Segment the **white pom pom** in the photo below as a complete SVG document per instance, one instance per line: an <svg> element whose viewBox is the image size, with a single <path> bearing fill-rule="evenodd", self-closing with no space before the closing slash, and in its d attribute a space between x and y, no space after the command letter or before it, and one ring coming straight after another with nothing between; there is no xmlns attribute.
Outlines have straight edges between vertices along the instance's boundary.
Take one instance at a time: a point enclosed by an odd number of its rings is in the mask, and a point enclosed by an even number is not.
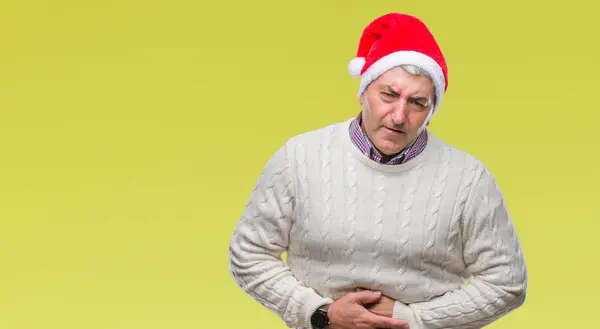
<svg viewBox="0 0 600 329"><path fill-rule="evenodd" d="M361 57L356 57L349 62L348 66L348 70L351 76L355 77L359 77L362 69L365 63L365 58Z"/></svg>

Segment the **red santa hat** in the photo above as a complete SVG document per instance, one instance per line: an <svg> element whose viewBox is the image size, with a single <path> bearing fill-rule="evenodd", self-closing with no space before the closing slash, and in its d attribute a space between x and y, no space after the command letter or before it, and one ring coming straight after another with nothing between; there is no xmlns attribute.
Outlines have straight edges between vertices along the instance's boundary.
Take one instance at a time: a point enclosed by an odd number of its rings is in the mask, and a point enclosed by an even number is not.
<svg viewBox="0 0 600 329"><path fill-rule="evenodd" d="M417 18L406 14L396 13L390 13L374 19L363 31L355 58L349 62L348 69L351 75L355 77L360 76L359 98L371 82L390 69L399 65L408 64L417 66L425 70L433 80L436 96L436 101L426 121L426 123L437 110L448 85L447 66L443 55L434 37L425 24Z"/></svg>

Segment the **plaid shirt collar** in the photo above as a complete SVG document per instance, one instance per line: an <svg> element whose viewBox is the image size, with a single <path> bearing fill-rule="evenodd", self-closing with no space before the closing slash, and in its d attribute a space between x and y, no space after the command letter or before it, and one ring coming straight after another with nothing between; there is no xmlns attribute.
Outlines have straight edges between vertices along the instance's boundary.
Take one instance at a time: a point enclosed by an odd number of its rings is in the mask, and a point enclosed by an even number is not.
<svg viewBox="0 0 600 329"><path fill-rule="evenodd" d="M352 142L355 144L360 151L371 159L382 164L383 156L373 145L361 127L362 117L362 113L361 111L351 123L349 131ZM419 154L424 150L427 143L428 136L426 130L423 130L414 142L409 146L405 148L398 154L385 164L392 165L396 165L405 163Z"/></svg>

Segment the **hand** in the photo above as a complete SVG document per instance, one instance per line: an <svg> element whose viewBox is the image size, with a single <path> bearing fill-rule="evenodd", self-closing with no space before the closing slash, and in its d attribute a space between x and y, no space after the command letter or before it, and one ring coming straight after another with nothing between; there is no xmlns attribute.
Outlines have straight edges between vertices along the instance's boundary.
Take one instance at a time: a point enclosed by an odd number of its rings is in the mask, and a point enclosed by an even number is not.
<svg viewBox="0 0 600 329"><path fill-rule="evenodd" d="M395 304L396 301L393 299L384 295L382 295L379 300L366 306L366 309L375 314L381 316L388 317L392 318ZM357 291L367 291L358 287Z"/></svg>
<svg viewBox="0 0 600 329"><path fill-rule="evenodd" d="M347 294L330 304L328 311L328 315L330 323L329 329L375 329L379 328L394 329L409 329L407 321L396 319L375 314L366 309L364 305L377 302L381 297L381 292L365 291L352 292Z"/></svg>

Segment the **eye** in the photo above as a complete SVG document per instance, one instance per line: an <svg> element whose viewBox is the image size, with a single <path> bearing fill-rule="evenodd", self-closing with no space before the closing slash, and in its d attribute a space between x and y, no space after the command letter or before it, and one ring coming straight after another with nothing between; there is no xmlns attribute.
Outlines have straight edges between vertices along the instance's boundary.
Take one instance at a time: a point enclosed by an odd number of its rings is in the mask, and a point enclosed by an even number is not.
<svg viewBox="0 0 600 329"><path fill-rule="evenodd" d="M385 103L390 103L394 102L397 97L398 96L387 92L381 92L381 97L382 101L387 102Z"/></svg>
<svg viewBox="0 0 600 329"><path fill-rule="evenodd" d="M426 104L423 104L423 103L416 100L411 99L410 101L409 99L409 103L410 103L420 108L425 108L426 106Z"/></svg>

